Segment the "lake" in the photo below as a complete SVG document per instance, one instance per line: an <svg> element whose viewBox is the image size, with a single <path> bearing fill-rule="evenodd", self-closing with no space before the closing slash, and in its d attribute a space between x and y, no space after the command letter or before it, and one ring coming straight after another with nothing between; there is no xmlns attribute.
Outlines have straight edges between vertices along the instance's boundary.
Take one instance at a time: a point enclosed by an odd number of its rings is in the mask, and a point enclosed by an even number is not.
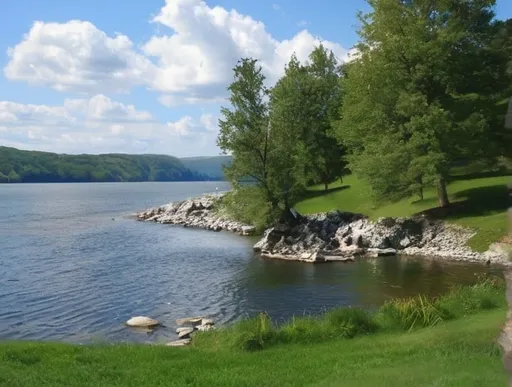
<svg viewBox="0 0 512 387"><path fill-rule="evenodd" d="M159 342L174 339L175 318L201 315L211 316L217 323L224 324L264 311L282 322L294 315L318 313L327 308L342 305L377 307L387 299L424 293L435 295L448 290L452 285L474 283L477 274L498 269L472 264L449 263L434 259L390 257L364 260L353 263L335 263L320 265L262 259L251 251L255 239L224 232L218 233L175 226L138 222L128 217L136 211L206 193L229 188L226 183L214 182L181 183L109 183L0 185L0 339L53 340L81 343L100 341ZM150 332L124 327L124 322L135 315L148 315L161 321L166 327Z"/></svg>

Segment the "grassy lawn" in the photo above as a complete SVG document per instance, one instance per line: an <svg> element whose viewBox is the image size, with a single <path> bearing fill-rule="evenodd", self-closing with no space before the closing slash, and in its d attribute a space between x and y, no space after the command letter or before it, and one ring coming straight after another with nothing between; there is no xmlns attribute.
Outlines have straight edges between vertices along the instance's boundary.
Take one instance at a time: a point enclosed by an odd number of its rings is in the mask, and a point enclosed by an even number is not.
<svg viewBox="0 0 512 387"><path fill-rule="evenodd" d="M246 352L224 349L172 348L157 346L115 345L78 346L48 343L6 342L0 344L0 385L12 387L67 386L138 386L323 386L505 386L507 378L501 362L500 351L495 341L505 317L505 309L496 309L430 328L406 333L385 333L351 339L339 339L312 345L298 344L282 345L256 352Z"/></svg>
<svg viewBox="0 0 512 387"><path fill-rule="evenodd" d="M461 177L449 184L448 189L452 206L447 210L441 211L437 207L437 199L435 190L431 189L424 192L424 200L419 201L417 197L405 199L395 203L383 204L376 206L372 202L368 185L352 175L345 178L343 184L338 182L331 185L328 191L324 191L322 186L312 187L305 199L296 204L297 210L304 214L329 211L334 209L365 214L374 219L386 216L394 217L407 216L420 213L425 213L437 219L443 219L460 225L478 230L478 234L469 241L470 247L477 251L485 251L491 243L498 241L506 234L508 225L506 214L506 210L510 204L507 193L506 184L510 183L511 177L507 176L465 179Z"/></svg>

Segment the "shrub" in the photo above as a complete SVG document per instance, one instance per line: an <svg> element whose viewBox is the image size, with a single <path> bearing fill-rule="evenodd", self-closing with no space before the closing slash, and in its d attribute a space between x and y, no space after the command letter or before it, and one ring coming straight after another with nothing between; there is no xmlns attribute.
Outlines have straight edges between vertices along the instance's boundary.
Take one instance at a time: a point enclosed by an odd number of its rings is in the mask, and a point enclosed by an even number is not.
<svg viewBox="0 0 512 387"><path fill-rule="evenodd" d="M336 308L327 312L324 318L328 321L330 329L336 332L339 337L351 338L363 334L368 334L377 331L378 325L370 313L360 308Z"/></svg>
<svg viewBox="0 0 512 387"><path fill-rule="evenodd" d="M263 190L255 186L241 186L225 195L218 206L218 211L223 211L235 220L248 224L253 225L260 234L267 228L271 226L278 219L279 215L278 211L274 211L266 199Z"/></svg>
<svg viewBox="0 0 512 387"><path fill-rule="evenodd" d="M443 321L445 315L443 310L436 307L432 301L423 296L419 296L407 299L397 299L386 302L379 310L376 315L377 321L385 328L392 329L411 330L415 328L426 327L431 327Z"/></svg>
<svg viewBox="0 0 512 387"><path fill-rule="evenodd" d="M451 291L445 295L439 297L435 302L438 308L443 309L448 318L452 319L466 316L477 312L481 310L490 309L505 306L506 302L504 294L505 287L505 283L503 279L498 277L484 276L480 276L477 283L471 286L457 286L451 289Z"/></svg>

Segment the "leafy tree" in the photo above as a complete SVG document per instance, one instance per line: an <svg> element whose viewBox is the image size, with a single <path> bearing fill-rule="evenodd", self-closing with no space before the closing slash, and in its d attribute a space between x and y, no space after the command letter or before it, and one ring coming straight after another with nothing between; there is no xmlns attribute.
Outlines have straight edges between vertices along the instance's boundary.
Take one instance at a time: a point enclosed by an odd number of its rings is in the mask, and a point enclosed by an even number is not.
<svg viewBox="0 0 512 387"><path fill-rule="evenodd" d="M450 167L454 161L480 158L497 151L492 139L494 131L498 130L494 119L504 67L502 57L489 47L496 34L492 0L367 0L373 11L360 17L363 25L359 33L361 38L359 59L347 66L347 76L344 82L344 98L338 136L351 151L349 158L351 169L368 181L377 199L395 199L420 192L424 186L436 185L438 192L439 206L449 205L446 187Z"/></svg>
<svg viewBox="0 0 512 387"><path fill-rule="evenodd" d="M267 201L276 209L278 205L278 199L269 184L269 171L271 167L271 161L269 157L271 150L269 119L268 91L265 85L265 77L262 72L262 68L258 64L257 60L246 58L240 60L234 69L234 80L228 88L231 94L229 99L232 109L223 107L220 114L224 117L219 120L219 132L217 144L225 154L232 153L232 164L224 168L227 179L235 184L248 177L253 179L264 190Z"/></svg>
<svg viewBox="0 0 512 387"><path fill-rule="evenodd" d="M342 147L337 142L333 127L333 123L339 119L339 111L342 95L342 91L340 79L341 68L333 52L327 49L321 44L313 50L309 56L310 61L306 68L308 74L312 79L313 86L309 92L308 98L311 112L309 134L306 138L311 167L314 172L317 181L323 183L326 190L331 182L342 175L344 167Z"/></svg>
<svg viewBox="0 0 512 387"><path fill-rule="evenodd" d="M285 69L285 73L272 90L270 101L270 118L271 138L273 146L271 151L272 167L269 174L269 183L278 198L284 205L285 209L289 209L290 205L305 188L308 180L308 166L310 166L311 154L306 142L309 138L314 119L315 107L311 100L315 85L312 78L305 67L301 65L294 54Z"/></svg>

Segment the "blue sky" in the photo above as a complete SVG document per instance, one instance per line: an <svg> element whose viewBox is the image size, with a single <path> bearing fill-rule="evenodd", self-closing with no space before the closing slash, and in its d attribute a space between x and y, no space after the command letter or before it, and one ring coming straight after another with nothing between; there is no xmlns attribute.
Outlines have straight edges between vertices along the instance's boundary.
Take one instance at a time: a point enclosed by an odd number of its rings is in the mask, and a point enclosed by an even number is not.
<svg viewBox="0 0 512 387"><path fill-rule="evenodd" d="M369 10L365 0L319 0L315 2L302 0L243 0L156 0L134 1L108 0L15 0L6 2L0 15L0 104L0 145L68 153L100 153L111 152L172 154L178 156L213 155L220 153L215 144L219 109L226 95L225 89L231 78L231 68L241 56L259 57L270 84L276 80L293 51L302 61L320 40L342 60L356 41L357 10ZM498 0L496 10L499 19L512 18L512 0Z"/></svg>

